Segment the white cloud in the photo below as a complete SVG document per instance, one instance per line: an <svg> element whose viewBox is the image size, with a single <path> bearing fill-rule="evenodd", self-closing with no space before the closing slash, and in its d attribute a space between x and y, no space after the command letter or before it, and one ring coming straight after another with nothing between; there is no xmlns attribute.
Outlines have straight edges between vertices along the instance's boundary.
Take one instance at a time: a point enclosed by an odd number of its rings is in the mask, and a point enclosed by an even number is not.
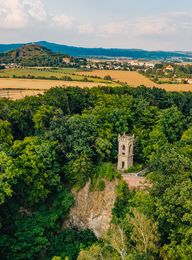
<svg viewBox="0 0 192 260"><path fill-rule="evenodd" d="M13 29L25 27L27 19L25 14L23 11L23 7L20 0L6 0L6 1L0 0L0 28Z"/></svg>
<svg viewBox="0 0 192 260"><path fill-rule="evenodd" d="M79 33L82 34L92 34L95 30L94 26L90 24L82 24L77 28Z"/></svg>
<svg viewBox="0 0 192 260"><path fill-rule="evenodd" d="M129 20L115 21L111 22L98 26L95 32L98 36L102 36L106 38L109 37L114 37L117 35L122 38L126 37L130 39L132 37L139 38L140 36L145 37L159 36L160 37L165 38L168 36L173 36L180 35L184 33L191 33L192 21L192 12L173 12L171 13L165 13L157 15L148 16L140 17L136 19Z"/></svg>
<svg viewBox="0 0 192 260"><path fill-rule="evenodd" d="M124 21L119 21L115 22L111 22L104 25L99 28L99 32L104 35L106 36L109 35L119 34L123 33L127 30L128 26L128 23Z"/></svg>
<svg viewBox="0 0 192 260"><path fill-rule="evenodd" d="M57 26L65 29L69 29L73 27L74 23L74 21L75 21L73 17L64 15L57 15L52 17L52 22L54 26Z"/></svg>
<svg viewBox="0 0 192 260"><path fill-rule="evenodd" d="M192 16L190 13L184 12L178 12L174 13L168 13L155 16L142 17L136 20L133 25L135 32L140 35L144 35L148 36L153 35L157 35L161 36L172 35L177 33L180 31L181 33L183 29L188 29L191 27L192 23Z"/></svg>
<svg viewBox="0 0 192 260"><path fill-rule="evenodd" d="M23 28L30 24L30 22L36 21L40 22L46 20L47 15L43 5L43 2L40 0L32 0L34 1L26 0L9 0L3 1L5 0L0 0L0 26L1 28L10 29L16 29Z"/></svg>
<svg viewBox="0 0 192 260"><path fill-rule="evenodd" d="M34 1L28 0L24 0L23 2L27 7L29 15L38 21L45 21L47 17L47 14L44 8L43 2L40 0L32 0Z"/></svg>
<svg viewBox="0 0 192 260"><path fill-rule="evenodd" d="M136 22L134 26L135 31L139 34L144 35L155 35L168 34L176 32L177 29L175 24L174 23L170 23L169 19L166 17L145 17L139 19Z"/></svg>

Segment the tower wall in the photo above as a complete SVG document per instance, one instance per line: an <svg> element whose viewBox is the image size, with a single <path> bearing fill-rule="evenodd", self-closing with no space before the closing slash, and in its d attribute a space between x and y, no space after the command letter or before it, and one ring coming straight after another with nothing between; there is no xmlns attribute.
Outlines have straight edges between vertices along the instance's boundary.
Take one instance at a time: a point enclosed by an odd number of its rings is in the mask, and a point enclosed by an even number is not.
<svg viewBox="0 0 192 260"><path fill-rule="evenodd" d="M133 155L134 141L134 136L128 136L124 134L125 135L119 136L118 143L118 170L122 171L126 171L127 170L131 167L133 166L133 159L134 153Z"/></svg>

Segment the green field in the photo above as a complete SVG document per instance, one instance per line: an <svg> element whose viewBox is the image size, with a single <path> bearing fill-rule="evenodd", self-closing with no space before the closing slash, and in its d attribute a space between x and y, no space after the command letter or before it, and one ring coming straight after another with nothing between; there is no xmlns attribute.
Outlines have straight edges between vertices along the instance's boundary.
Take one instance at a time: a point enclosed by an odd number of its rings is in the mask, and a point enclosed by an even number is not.
<svg viewBox="0 0 192 260"><path fill-rule="evenodd" d="M97 82L109 84L111 82L98 78L97 78L90 76L86 76L75 74L80 71L74 68L16 68L14 69L10 69L0 70L0 78L16 78L45 79L50 79L67 80L66 77L70 77L69 81L71 80L70 79L74 81L84 81Z"/></svg>

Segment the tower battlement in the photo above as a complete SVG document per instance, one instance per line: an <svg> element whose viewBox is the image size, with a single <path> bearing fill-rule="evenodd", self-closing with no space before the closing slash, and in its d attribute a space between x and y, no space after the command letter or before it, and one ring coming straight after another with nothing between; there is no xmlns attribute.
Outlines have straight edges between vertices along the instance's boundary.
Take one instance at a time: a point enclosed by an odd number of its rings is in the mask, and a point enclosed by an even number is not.
<svg viewBox="0 0 192 260"><path fill-rule="evenodd" d="M133 141L134 143L134 135L132 136L127 135L124 133L123 135L119 135L118 137L118 141L121 142L129 142Z"/></svg>

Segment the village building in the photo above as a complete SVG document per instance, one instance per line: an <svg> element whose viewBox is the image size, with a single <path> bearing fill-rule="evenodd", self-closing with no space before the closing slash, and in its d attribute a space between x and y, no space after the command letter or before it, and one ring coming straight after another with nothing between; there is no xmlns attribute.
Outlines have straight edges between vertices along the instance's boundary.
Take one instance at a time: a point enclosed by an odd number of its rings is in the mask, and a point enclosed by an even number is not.
<svg viewBox="0 0 192 260"><path fill-rule="evenodd" d="M168 71L172 72L173 70L174 72L174 67L171 65L167 65L169 66L166 66L165 70Z"/></svg>
<svg viewBox="0 0 192 260"><path fill-rule="evenodd" d="M191 78L187 80L188 85L189 84L192 84L192 78Z"/></svg>
<svg viewBox="0 0 192 260"><path fill-rule="evenodd" d="M63 62L67 64L70 64L71 62L71 58L67 57L65 57L64 59L63 57Z"/></svg>

